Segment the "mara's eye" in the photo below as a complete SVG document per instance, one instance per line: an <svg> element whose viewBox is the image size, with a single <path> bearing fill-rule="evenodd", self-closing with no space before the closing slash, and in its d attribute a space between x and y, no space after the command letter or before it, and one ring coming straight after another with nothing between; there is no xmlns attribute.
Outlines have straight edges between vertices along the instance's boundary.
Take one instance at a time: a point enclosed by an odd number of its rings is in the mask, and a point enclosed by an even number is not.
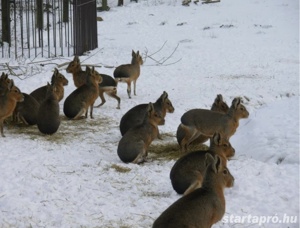
<svg viewBox="0 0 300 228"><path fill-rule="evenodd" d="M224 147L228 147L228 144L223 144Z"/></svg>
<svg viewBox="0 0 300 228"><path fill-rule="evenodd" d="M228 174L228 170L226 169L224 169L223 172L223 174L227 175Z"/></svg>

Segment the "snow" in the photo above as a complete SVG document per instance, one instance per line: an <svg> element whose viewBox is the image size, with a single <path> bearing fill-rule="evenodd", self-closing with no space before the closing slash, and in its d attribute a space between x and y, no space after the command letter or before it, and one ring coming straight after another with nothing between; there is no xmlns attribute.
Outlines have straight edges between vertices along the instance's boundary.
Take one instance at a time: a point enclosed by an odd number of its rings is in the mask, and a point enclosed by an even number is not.
<svg viewBox="0 0 300 228"><path fill-rule="evenodd" d="M117 101L108 97L105 105L98 109L94 109L94 119L74 121L65 120L62 110L63 100L60 104L62 121L58 132L51 136L43 136L35 126L30 127L5 125L4 132L7 138L1 138L0 149L0 227L150 227L155 219L170 205L180 197L172 188L169 178L169 172L175 161L150 156L150 161L141 165L127 164L121 162L117 155L117 146L121 137L118 126L122 115L133 106L142 103L153 102L166 90L175 108L175 113L167 114L165 125L160 127L163 140L154 140L153 145L176 142L175 134L182 114L191 108L209 108L217 94L222 94L229 105L234 97L241 96L250 114L249 118L241 120L236 133L230 140L236 151L234 159L228 162L228 166L235 179L235 187L225 190L226 204L226 219L236 215L236 220L229 222L224 219L212 227L259 227L257 222L238 222L238 216L257 216L261 219L270 215L273 220L262 223L260 227L299 227L299 1L269 0L234 0L211 4L191 3L189 7L182 6L179 0L143 0L138 3L126 1L124 7L116 7L116 2L109 2L111 11L98 13L105 21L98 23L98 38L99 48L80 58L83 63L115 66L130 62L132 50L140 50L144 58L147 50L149 55L159 50L152 58L165 63L159 66L149 56L141 68L141 75L137 82L137 95L128 100L125 84L118 84L118 93L121 98L121 110L116 110ZM30 69L39 70L38 74L31 76L29 72L23 77L13 79L22 92L29 93L50 80L54 65L36 66ZM59 70L68 78L69 84L65 89L65 97L75 89L71 76L63 68ZM282 220L285 216L297 216L294 223L275 222L276 218ZM114 68L97 68L102 73L112 75ZM69 58L53 59L53 63L61 63L73 59ZM20 59L25 68L29 61ZM117 171L119 167L124 168L124 172ZM10 61L2 58L1 63Z"/></svg>

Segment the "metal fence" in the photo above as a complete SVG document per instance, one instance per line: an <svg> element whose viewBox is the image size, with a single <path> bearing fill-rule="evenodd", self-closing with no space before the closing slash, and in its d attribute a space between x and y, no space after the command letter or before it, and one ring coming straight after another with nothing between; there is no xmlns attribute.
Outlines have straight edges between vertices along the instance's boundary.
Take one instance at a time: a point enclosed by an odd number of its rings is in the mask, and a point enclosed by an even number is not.
<svg viewBox="0 0 300 228"><path fill-rule="evenodd" d="M0 56L3 58L17 58L22 57L29 58L41 56L42 57L48 57L80 55L86 51L91 50L97 47L97 32L96 9L96 0L75 0L72 2L68 0L2 0L1 6L0 37Z"/></svg>
<svg viewBox="0 0 300 228"><path fill-rule="evenodd" d="M74 53L78 54L82 54L86 51L94 49L98 47L97 34L97 25L96 4L96 0L74 0L74 11L73 9L74 15Z"/></svg>

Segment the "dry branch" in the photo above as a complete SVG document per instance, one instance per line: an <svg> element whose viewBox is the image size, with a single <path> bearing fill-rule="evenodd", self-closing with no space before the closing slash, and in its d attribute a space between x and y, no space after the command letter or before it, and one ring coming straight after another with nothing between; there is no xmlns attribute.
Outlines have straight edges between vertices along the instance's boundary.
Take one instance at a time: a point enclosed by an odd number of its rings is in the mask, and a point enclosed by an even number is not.
<svg viewBox="0 0 300 228"><path fill-rule="evenodd" d="M161 51L164 47L167 41L165 41L163 45L156 51L151 54L148 54L148 50L146 47L144 53L143 52L144 57L144 63L146 62L147 58L148 58L155 62L157 64L152 65L153 66L166 66L174 64L182 60L181 59L181 58L175 61L170 63L166 63L174 54L177 50L179 46L179 42L177 45L169 56L161 58L160 60L155 59L153 56ZM149 65L147 66L151 66L151 65Z"/></svg>
<svg viewBox="0 0 300 228"><path fill-rule="evenodd" d="M209 0L205 0L207 1L203 1L202 4L216 3L220 2L220 0L215 0L213 1Z"/></svg>

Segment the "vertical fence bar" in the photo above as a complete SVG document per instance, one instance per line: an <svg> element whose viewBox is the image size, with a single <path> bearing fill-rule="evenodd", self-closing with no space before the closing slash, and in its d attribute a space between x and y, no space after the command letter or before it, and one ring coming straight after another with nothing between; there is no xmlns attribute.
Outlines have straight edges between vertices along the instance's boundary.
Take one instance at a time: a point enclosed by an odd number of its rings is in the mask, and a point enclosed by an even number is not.
<svg viewBox="0 0 300 228"><path fill-rule="evenodd" d="M2 24L2 57L4 57L5 47L4 43L7 42L8 44L9 49L8 52L9 58L10 56L11 37L11 33L10 10L10 2L8 1L1 1L1 6L2 10L1 14Z"/></svg>
<svg viewBox="0 0 300 228"><path fill-rule="evenodd" d="M32 0L32 15L31 13L32 17L32 24L33 40L33 44L35 51L35 58L37 55L37 37L35 23L36 25L35 21L35 18L37 17L34 16L36 12L35 7L36 7L35 2L36 4L35 0Z"/></svg>
<svg viewBox="0 0 300 228"><path fill-rule="evenodd" d="M30 10L29 5L29 1L25 1L25 5L26 17L26 26L27 44L28 54L28 58L30 58L30 27L29 16Z"/></svg>
<svg viewBox="0 0 300 228"><path fill-rule="evenodd" d="M67 49L68 56L70 56L70 52L69 48L70 42L70 36L69 38L70 33L70 29L69 12L69 7L70 5L67 0L63 0L63 20L65 28L65 46ZM74 1L73 4L75 4Z"/></svg>
<svg viewBox="0 0 300 228"><path fill-rule="evenodd" d="M62 23L63 25L62 16L63 11L62 9L62 5L63 7L62 1L59 2L60 12L58 16L59 22L59 44L61 52L61 54L59 55L63 56L63 46L62 31Z"/></svg>
<svg viewBox="0 0 300 228"><path fill-rule="evenodd" d="M52 0L53 12L52 20L53 28L53 40L54 52L54 56L57 56L56 49L56 12L58 8L58 6L57 8L54 0Z"/></svg>
<svg viewBox="0 0 300 228"><path fill-rule="evenodd" d="M23 0L20 0L19 4L20 20L21 37L21 49L22 57L24 57L24 43L23 38L24 40L24 33L23 35L24 31L23 18L23 12L24 14L23 7Z"/></svg>
<svg viewBox="0 0 300 228"><path fill-rule="evenodd" d="M16 15L16 3L14 0L13 5L14 11L13 9L14 15L14 34L15 38L14 36L15 44L14 42L15 48L15 59L17 59L17 36L16 32L17 28L16 18L17 20Z"/></svg>
<svg viewBox="0 0 300 228"><path fill-rule="evenodd" d="M69 15L70 19L69 26L70 30L69 28L69 34L70 40L69 38L68 50L70 54L70 48L73 44L73 46L75 45L74 42L74 19L72 11L73 13L74 11L74 5L70 5L70 7L69 11L70 11Z"/></svg>
<svg viewBox="0 0 300 228"><path fill-rule="evenodd" d="M48 58L50 58L50 14L49 16L51 7L49 1L50 0L47 0L46 3L45 7L46 13L46 22L47 20L46 24L47 34L48 52Z"/></svg>

